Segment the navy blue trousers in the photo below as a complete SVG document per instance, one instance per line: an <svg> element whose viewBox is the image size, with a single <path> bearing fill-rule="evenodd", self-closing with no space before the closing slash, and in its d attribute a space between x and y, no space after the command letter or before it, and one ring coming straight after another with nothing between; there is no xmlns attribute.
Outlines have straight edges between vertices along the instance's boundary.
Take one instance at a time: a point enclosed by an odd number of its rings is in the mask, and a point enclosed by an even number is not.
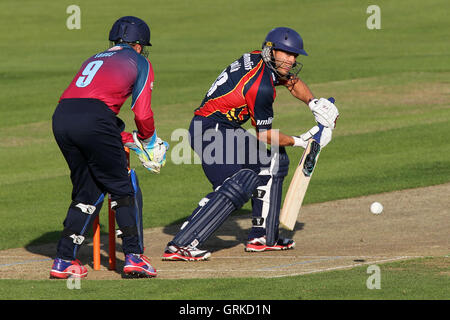
<svg viewBox="0 0 450 320"><path fill-rule="evenodd" d="M256 137L240 127L238 128L218 122L208 118L195 115L191 122L189 130L191 147L200 157L202 161L202 167L205 174L212 186L213 190L220 186L229 177L233 175L242 169L250 169L259 174L262 168L270 166L270 150L267 150L264 144L259 143ZM262 213L262 202L252 198L252 218L260 218ZM248 236L249 239L259 237L265 235L265 230L260 228L252 228ZM261 185L265 185L268 181L269 177L261 177ZM199 208L196 208L191 216L195 215Z"/></svg>
<svg viewBox="0 0 450 320"><path fill-rule="evenodd" d="M265 145L258 142L255 136L251 134L242 128L224 124L202 116L194 116L191 122L189 130L191 147L200 157L202 161L202 167L206 176L211 183L214 189L221 185L225 179L231 176L242 169L250 169L254 171L258 174L263 166L270 166L270 151L266 149Z"/></svg>
<svg viewBox="0 0 450 320"><path fill-rule="evenodd" d="M134 197L133 185L127 171L127 161L122 142L121 135L125 125L103 102L95 99L64 99L58 105L52 117L53 132L56 141L70 169L70 176L73 187L71 197L73 202L97 206L94 214L86 214L71 205L68 210L66 218L63 223L65 231L73 232L80 235L84 235L90 227L95 217L100 211L104 195L109 192L113 201L129 196ZM75 259L79 245L75 243L72 238L67 237L67 232L63 232L57 248L57 257L70 260ZM125 206L116 209L116 217L119 228L136 225L133 208ZM123 239L123 249L125 253L142 253L136 235Z"/></svg>

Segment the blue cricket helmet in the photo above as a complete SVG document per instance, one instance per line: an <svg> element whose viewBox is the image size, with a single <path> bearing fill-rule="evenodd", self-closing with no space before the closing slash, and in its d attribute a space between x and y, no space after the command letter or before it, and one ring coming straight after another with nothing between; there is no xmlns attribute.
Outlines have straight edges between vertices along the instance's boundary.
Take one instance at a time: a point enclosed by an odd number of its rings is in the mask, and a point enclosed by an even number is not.
<svg viewBox="0 0 450 320"><path fill-rule="evenodd" d="M151 46L150 39L150 29L146 23L142 20L136 17L132 16L125 16L118 19L113 25L110 31L109 36L109 40L115 42L123 42L136 43L140 44L144 46Z"/></svg>
<svg viewBox="0 0 450 320"><path fill-rule="evenodd" d="M294 30L290 28L284 27L278 27L271 30L267 35L263 43L263 47L268 46L276 50L280 50L292 53L299 54L307 56L308 55L303 48L303 41L300 35Z"/></svg>

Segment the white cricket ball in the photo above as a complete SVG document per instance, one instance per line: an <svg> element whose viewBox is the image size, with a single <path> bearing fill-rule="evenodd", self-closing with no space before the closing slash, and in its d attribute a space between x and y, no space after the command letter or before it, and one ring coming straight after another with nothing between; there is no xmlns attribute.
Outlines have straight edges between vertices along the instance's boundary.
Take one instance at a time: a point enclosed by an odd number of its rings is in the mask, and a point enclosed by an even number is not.
<svg viewBox="0 0 450 320"><path fill-rule="evenodd" d="M371 213L376 214L381 214L383 210L383 205L381 203L377 202L373 202L370 207L370 209Z"/></svg>

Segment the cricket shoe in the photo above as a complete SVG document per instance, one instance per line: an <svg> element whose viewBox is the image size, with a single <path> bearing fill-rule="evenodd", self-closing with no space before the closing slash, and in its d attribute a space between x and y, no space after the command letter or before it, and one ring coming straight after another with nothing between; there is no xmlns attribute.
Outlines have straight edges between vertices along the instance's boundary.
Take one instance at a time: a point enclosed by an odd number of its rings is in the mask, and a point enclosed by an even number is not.
<svg viewBox="0 0 450 320"><path fill-rule="evenodd" d="M88 272L86 267L81 264L79 260L72 260L72 261L60 259L61 258L55 258L53 264L52 268L50 272L50 278L64 279L71 278L82 278L86 277Z"/></svg>
<svg viewBox="0 0 450 320"><path fill-rule="evenodd" d="M145 277L149 278L152 277L156 277L157 275L156 269L151 265L148 258L142 254L136 254L130 253L132 254L126 254L125 259L125 265L123 269L124 274L130 277L141 278Z"/></svg>
<svg viewBox="0 0 450 320"><path fill-rule="evenodd" d="M211 253L205 250L201 250L191 245L187 246L178 246L172 243L169 243L166 248L163 255L162 260L169 261L198 261L207 260L211 255Z"/></svg>
<svg viewBox="0 0 450 320"><path fill-rule="evenodd" d="M267 251L282 250L286 250L293 249L295 246L295 241L291 239L283 238L279 238L275 244L271 246L267 245L266 242L266 236L262 236L264 237L254 238L246 242L245 251L248 252L258 252Z"/></svg>

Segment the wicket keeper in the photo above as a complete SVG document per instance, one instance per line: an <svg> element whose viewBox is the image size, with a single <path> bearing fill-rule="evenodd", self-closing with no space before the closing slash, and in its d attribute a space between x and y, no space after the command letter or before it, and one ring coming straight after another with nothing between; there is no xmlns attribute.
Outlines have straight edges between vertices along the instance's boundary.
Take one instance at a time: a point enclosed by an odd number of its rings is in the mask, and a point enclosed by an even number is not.
<svg viewBox="0 0 450 320"><path fill-rule="evenodd" d="M84 62L67 89L63 92L52 118L53 132L57 143L70 169L70 175L73 186L71 201L64 224L64 228L57 246L57 253L49 275L53 278L67 278L71 276L86 277L87 269L77 259L77 254L93 221L100 211L106 192L111 195L112 207L116 212L116 219L121 232L125 262L123 272L127 275L139 277L154 277L157 273L144 253L142 225L142 196L135 171L127 169L127 162L124 144L136 152L143 165L152 172L158 172L165 162L165 153L169 145L157 137L151 104L154 76L152 64L147 58L147 47L151 46L149 26L142 20L132 16L126 16L116 20L109 33L111 48L92 56ZM123 104L130 95L132 96L131 108L135 115L135 122L137 129L133 134L124 131L125 123L117 117Z"/></svg>

